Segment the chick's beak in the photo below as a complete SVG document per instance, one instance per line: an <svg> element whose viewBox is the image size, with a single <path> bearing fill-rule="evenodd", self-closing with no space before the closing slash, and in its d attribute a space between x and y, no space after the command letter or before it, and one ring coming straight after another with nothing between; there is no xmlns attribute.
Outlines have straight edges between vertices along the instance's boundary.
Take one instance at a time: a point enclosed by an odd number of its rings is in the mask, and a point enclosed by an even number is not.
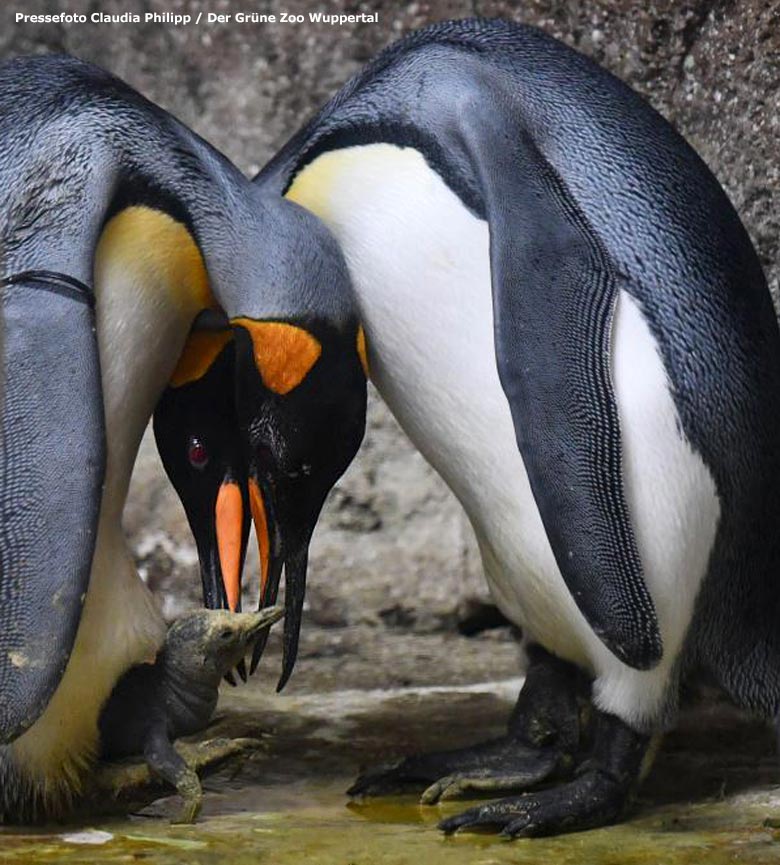
<svg viewBox="0 0 780 865"><path fill-rule="evenodd" d="M259 611L250 615L254 618L247 631L247 637L248 641L252 641L262 632L268 629L285 615L284 609L279 606L274 606L259 610Z"/></svg>

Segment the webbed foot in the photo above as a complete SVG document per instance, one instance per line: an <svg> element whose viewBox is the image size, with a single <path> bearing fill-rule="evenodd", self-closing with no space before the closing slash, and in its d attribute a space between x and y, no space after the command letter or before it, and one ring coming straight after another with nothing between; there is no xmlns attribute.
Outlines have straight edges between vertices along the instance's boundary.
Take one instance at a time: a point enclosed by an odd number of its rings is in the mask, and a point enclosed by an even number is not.
<svg viewBox="0 0 780 865"><path fill-rule="evenodd" d="M428 804L478 793L526 790L544 781L569 777L575 765L581 737L579 703L583 685L581 674L572 666L552 656L538 646L530 646L529 651L529 667L526 680L509 723L509 735L471 747L411 756L391 765L381 766L362 774L347 793L354 797L378 796L406 792L411 788L424 788L421 801Z"/></svg>
<svg viewBox="0 0 780 865"><path fill-rule="evenodd" d="M217 737L193 743L178 741L177 749L187 763L200 775L216 771L224 764L239 755L260 751L266 746L260 739L244 737L236 738Z"/></svg>
<svg viewBox="0 0 780 865"><path fill-rule="evenodd" d="M203 796L202 789L198 775L193 769L186 765L178 773L175 783L177 791L183 800L182 808L177 817L170 822L174 824L191 824L195 822L201 810Z"/></svg>
<svg viewBox="0 0 780 865"><path fill-rule="evenodd" d="M536 837L583 830L611 824L623 814L639 782L642 765L650 739L635 732L614 716L599 713L593 756L581 765L575 779L551 788L490 802L441 821L438 827L448 835L462 829L490 826L498 829L504 837Z"/></svg>
<svg viewBox="0 0 780 865"><path fill-rule="evenodd" d="M608 824L620 817L627 799L627 790L620 784L597 771L590 771L571 781L549 789L493 801L470 809L439 823L439 828L449 835L459 830L492 825L505 837L534 837L582 830Z"/></svg>
<svg viewBox="0 0 780 865"><path fill-rule="evenodd" d="M203 795L198 773L207 770L213 770L236 754L261 744L256 739L212 739L189 746L181 743L178 752L166 737L159 735L151 740L145 751L147 762L150 768L175 787L183 801L182 809L172 823L194 823L201 810Z"/></svg>
<svg viewBox="0 0 780 865"><path fill-rule="evenodd" d="M117 762L103 762L98 764L89 779L89 783L73 807L74 813L93 814L122 814L145 807L168 792L168 785L176 786L175 778L170 780L145 760L131 758ZM198 742L177 742L177 749L186 765L199 775L205 775L215 771L229 762L262 750L265 746L262 741L254 738L214 738Z"/></svg>
<svg viewBox="0 0 780 865"><path fill-rule="evenodd" d="M467 770L463 769L441 777L422 792L420 802L430 806L439 802L505 791L527 789L553 777L564 777L571 758L555 749L533 749L510 741L503 750L512 750L500 764L490 761L480 767Z"/></svg>
<svg viewBox="0 0 780 865"><path fill-rule="evenodd" d="M389 795L407 791L411 788L425 786L421 801L425 804L433 804L441 799L450 799L477 791L496 791L527 788L551 777L566 765L566 757L554 748L540 749L527 746L514 737L507 736L468 748L410 756L393 764L377 767L361 775L348 791L348 796L357 797Z"/></svg>

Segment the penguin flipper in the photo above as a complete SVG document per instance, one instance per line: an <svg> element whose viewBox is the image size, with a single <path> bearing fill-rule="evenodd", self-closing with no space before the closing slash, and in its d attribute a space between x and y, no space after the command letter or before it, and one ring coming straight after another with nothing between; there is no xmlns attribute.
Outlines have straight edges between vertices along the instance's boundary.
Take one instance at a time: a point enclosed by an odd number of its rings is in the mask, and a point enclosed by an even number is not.
<svg viewBox="0 0 780 865"><path fill-rule="evenodd" d="M500 382L509 401L517 440L539 511L559 569L581 612L600 639L621 661L640 670L655 666L663 652L656 611L645 581L623 487L620 427L610 368L611 326L618 292L616 276L606 251L560 179L530 140L520 148L521 165L500 173L500 187L494 182L488 202L496 352Z"/></svg>
<svg viewBox="0 0 780 865"><path fill-rule="evenodd" d="M10 742L32 724L43 711L63 674L74 642L93 558L105 465L105 436L100 370L91 292L74 280L47 273L29 273L0 281L0 482L0 742Z"/></svg>

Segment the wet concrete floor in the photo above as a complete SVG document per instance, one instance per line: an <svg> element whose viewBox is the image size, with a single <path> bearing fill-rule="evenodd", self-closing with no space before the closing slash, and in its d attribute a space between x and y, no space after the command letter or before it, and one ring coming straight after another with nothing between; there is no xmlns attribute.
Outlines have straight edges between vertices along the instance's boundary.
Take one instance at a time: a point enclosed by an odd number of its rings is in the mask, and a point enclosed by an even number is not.
<svg viewBox="0 0 780 865"><path fill-rule="evenodd" d="M255 681L224 694L216 720L203 738L247 736L259 743L242 749L203 781L206 794L202 816L195 826L170 825L180 801L169 795L130 815L82 818L65 825L3 830L0 836L0 863L152 862L157 863L321 863L325 865L405 865L533 863L592 865L780 863L780 832L765 823L780 818L780 777L770 731L724 707L688 711L677 732L669 735L633 813L622 825L553 839L506 841L484 834L463 834L447 839L436 830L437 821L466 807L459 801L426 808L413 795L349 805L344 793L360 767L417 750L456 746L500 733L521 681L516 678L495 683L374 690L357 689L275 696L270 683Z"/></svg>

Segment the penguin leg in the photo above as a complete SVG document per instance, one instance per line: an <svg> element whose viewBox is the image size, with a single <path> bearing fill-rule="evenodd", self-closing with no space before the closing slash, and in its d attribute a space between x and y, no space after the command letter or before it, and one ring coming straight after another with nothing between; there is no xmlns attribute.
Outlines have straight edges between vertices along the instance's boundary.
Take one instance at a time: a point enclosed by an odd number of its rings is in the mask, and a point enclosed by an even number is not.
<svg viewBox="0 0 780 865"><path fill-rule="evenodd" d="M194 823L202 807L202 789L198 775L177 752L164 729L155 729L150 735L144 749L144 756L150 768L175 787L184 802L182 808L174 823Z"/></svg>
<svg viewBox="0 0 780 865"><path fill-rule="evenodd" d="M580 700L585 687L582 675L575 667L554 657L538 646L528 646L529 666L526 679L509 722L507 735L470 747L410 756L392 765L378 767L361 775L347 793L355 797L387 795L426 785L421 801L427 804L477 793L527 789L545 780L568 777L573 769L580 742Z"/></svg>
<svg viewBox="0 0 780 865"><path fill-rule="evenodd" d="M490 826L497 827L505 837L535 837L583 830L610 824L621 817L641 779L649 751L650 737L637 733L616 717L602 712L597 712L594 744L590 756L577 769L573 780L542 790L502 799L473 808L440 822L439 828L449 835L461 829Z"/></svg>

